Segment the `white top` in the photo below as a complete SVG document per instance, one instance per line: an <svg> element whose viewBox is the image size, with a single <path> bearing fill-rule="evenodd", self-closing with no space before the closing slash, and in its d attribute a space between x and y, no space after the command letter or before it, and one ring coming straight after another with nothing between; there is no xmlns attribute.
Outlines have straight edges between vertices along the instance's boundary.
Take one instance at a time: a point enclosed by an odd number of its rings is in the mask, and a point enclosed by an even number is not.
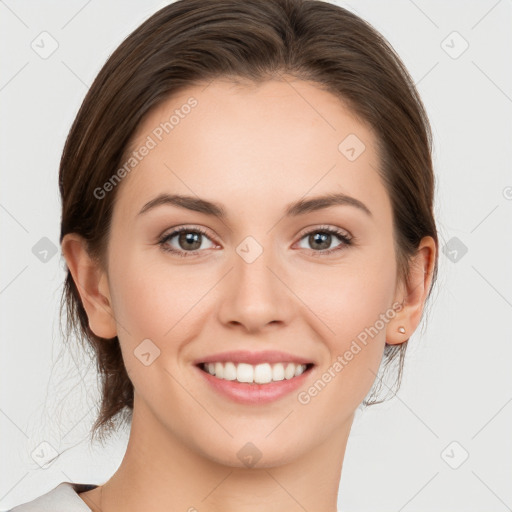
<svg viewBox="0 0 512 512"><path fill-rule="evenodd" d="M90 490L98 486L93 484L84 484L67 482L63 482L45 494L29 502L15 507L7 512L91 512L91 510L78 495L78 493Z"/></svg>
<svg viewBox="0 0 512 512"><path fill-rule="evenodd" d="M6 512L91 512L91 510L79 496L78 493L94 489L98 485L66 482L62 482L48 492L29 502L17 506Z"/></svg>

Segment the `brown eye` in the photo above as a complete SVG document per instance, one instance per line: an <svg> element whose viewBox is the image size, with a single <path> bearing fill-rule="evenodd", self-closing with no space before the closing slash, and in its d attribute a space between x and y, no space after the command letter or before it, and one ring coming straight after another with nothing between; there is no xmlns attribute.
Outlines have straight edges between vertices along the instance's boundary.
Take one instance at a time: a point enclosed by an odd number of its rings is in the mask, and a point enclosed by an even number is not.
<svg viewBox="0 0 512 512"><path fill-rule="evenodd" d="M205 231L197 228L189 228L185 227L173 231L160 239L159 243L163 250L184 256L195 255L200 250L204 240L210 240Z"/></svg>
<svg viewBox="0 0 512 512"><path fill-rule="evenodd" d="M201 239L202 235L200 233L192 232L182 232L177 235L178 243L180 247L186 250L190 249L191 250L198 250L201 246Z"/></svg>
<svg viewBox="0 0 512 512"><path fill-rule="evenodd" d="M318 228L305 234L301 239L302 240L306 239L306 242L311 250L320 254L328 254L342 249L351 244L351 238L344 232L338 229L328 228ZM335 243L337 238L341 242L333 248L331 246L334 241ZM307 249L309 247L301 247Z"/></svg>
<svg viewBox="0 0 512 512"><path fill-rule="evenodd" d="M308 243L310 243L313 248L323 250L329 249L333 238L332 234L324 232L319 232L312 234L308 235Z"/></svg>

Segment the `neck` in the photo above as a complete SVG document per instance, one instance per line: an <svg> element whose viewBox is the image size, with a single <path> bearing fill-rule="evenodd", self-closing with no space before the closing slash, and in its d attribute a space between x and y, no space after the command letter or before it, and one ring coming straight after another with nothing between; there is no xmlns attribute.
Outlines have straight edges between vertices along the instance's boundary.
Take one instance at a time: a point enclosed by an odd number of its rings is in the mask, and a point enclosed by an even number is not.
<svg viewBox="0 0 512 512"><path fill-rule="evenodd" d="M325 442L320 443L312 450L284 463L265 466L259 463L253 468L227 466L215 461L182 442L158 422L146 405L135 399L133 417L127 450L119 468L107 483L89 493L91 499L83 499L96 512L128 512L145 509L160 512L172 510L211 512L278 512L300 510L314 510L318 512L336 512L338 491L344 454L353 417Z"/></svg>

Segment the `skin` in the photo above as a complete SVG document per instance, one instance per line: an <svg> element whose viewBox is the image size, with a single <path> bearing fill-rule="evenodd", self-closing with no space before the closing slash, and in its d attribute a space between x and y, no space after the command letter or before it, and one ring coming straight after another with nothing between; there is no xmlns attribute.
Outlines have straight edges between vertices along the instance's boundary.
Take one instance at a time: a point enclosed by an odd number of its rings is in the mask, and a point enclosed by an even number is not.
<svg viewBox="0 0 512 512"><path fill-rule="evenodd" d="M62 242L63 254L80 291L92 330L103 338L119 337L125 365L135 388L133 419L127 451L118 471L104 485L79 495L93 511L198 510L202 512L297 511L335 512L345 448L356 409L373 385L385 345L404 343L418 326L431 279L436 247L432 237L422 239L407 286L399 281L393 243L392 211L389 198L377 171L379 164L375 135L338 99L314 84L290 78L283 81L238 85L223 80L189 88L152 111L141 123L133 140L135 148L192 95L199 103L118 185L105 269L90 258L80 237L69 233ZM245 405L232 402L208 387L191 363L199 357L239 348L254 351L278 349L309 358L316 366L301 390L307 390L350 346L359 333L376 322L397 301L404 306L354 358L307 404L298 403L296 391L267 405ZM162 192L193 195L223 204L229 216L223 221L206 214L166 205L138 215L144 205ZM294 217L284 217L285 207L292 201L340 191L362 201L372 211L372 217L352 206L340 205ZM182 225L207 229L198 254L184 258L162 250L158 238ZM326 256L305 234L322 226L342 229L353 237L353 245L346 245L334 235L326 248L344 247ZM349 161L337 148L348 134L356 134L367 148L355 161ZM162 351L148 367L133 355L138 345L148 337ZM263 247L263 254L249 264L235 250L250 235ZM246 467L236 454L250 440L263 455L254 468ZM167 243L176 249L187 250L177 237Z"/></svg>

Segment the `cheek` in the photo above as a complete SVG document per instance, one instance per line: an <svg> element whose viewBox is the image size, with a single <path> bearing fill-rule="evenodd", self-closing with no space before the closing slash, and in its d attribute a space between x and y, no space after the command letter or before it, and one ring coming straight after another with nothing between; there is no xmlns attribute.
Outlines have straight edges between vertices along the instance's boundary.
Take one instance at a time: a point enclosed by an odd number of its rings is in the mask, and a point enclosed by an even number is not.
<svg viewBox="0 0 512 512"><path fill-rule="evenodd" d="M111 293L113 306L118 326L118 333L126 369L138 393L146 397L154 396L154 400L160 400L162 396L154 391L165 389L167 394L180 393L179 386L174 386L174 381L168 372L174 375L181 370L176 365L183 347L191 337L195 336L200 323L194 320L201 309L200 297L214 284L206 282L193 272L174 267L166 260L165 255L154 258L135 251L131 255L126 253L113 259L117 263L110 273ZM141 358L143 353L148 353L153 360L147 367ZM142 342L149 339L151 343Z"/></svg>
<svg viewBox="0 0 512 512"><path fill-rule="evenodd" d="M386 328L396 314L392 307L395 289L396 264L392 247L388 250L384 244L384 250L373 252L379 256L365 255L351 257L346 264L336 269L330 268L302 280L302 289L296 293L302 297L308 297L307 304L317 317L316 323L325 335L329 356L320 372L325 380L334 383L328 385L329 391L323 395L319 402L324 401L325 406L332 402L350 404L355 407L366 395L375 379L381 361L386 339Z"/></svg>
<svg viewBox="0 0 512 512"><path fill-rule="evenodd" d="M112 274L113 301L116 317L125 328L134 342L147 338L161 341L174 327L200 299L207 283L200 281L195 277L193 272L186 272L179 268L172 268L170 264L166 264L165 258L159 257L159 262L144 260L143 255L139 257L125 257L119 261L116 271Z"/></svg>
<svg viewBox="0 0 512 512"><path fill-rule="evenodd" d="M304 272L300 278L296 280L297 295L306 298L305 302L316 316L325 323L325 329L333 343L333 348L343 349L345 344L365 329L375 324L382 314L388 313L394 296L396 265L392 250L380 250L377 257L362 252L354 253L337 267L332 266L318 267L315 272ZM379 321L378 325L384 336L385 330Z"/></svg>

